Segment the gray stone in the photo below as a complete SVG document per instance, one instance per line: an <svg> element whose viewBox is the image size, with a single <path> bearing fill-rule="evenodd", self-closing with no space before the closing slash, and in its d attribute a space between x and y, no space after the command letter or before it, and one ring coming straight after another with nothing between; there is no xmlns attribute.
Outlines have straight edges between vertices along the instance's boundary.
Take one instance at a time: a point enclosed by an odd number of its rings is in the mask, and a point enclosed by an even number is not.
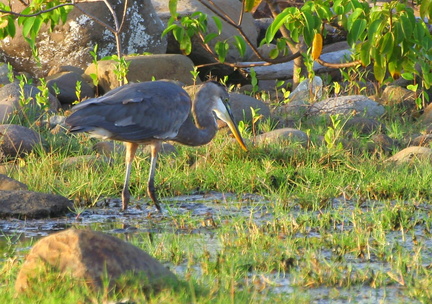
<svg viewBox="0 0 432 304"><path fill-rule="evenodd" d="M78 98L76 94L77 93L76 86L77 82L80 82L80 91L79 100L88 98L92 98L95 96L93 87L85 81L83 77L75 72L69 71L59 73L46 77L48 87L52 95L56 94L55 93L54 87L57 87L59 91L57 97L61 104L71 104L77 101Z"/></svg>
<svg viewBox="0 0 432 304"><path fill-rule="evenodd" d="M262 118L259 120L264 120L270 117L270 110L268 105L260 100L247 95L236 93L230 93L230 100L231 108L234 118L236 122L243 121L247 121L249 122L253 120L251 107L255 110L257 115L262 115Z"/></svg>
<svg viewBox="0 0 432 304"><path fill-rule="evenodd" d="M42 140L39 134L37 132L19 125L5 124L0 126L0 150L4 157L11 158L21 157L25 154L31 152L36 146L41 144Z"/></svg>
<svg viewBox="0 0 432 304"><path fill-rule="evenodd" d="M412 146L426 146L426 147L431 145L432 141L432 134L424 134L426 135L421 135L413 139L413 141L409 144Z"/></svg>
<svg viewBox="0 0 432 304"><path fill-rule="evenodd" d="M393 151L393 149L399 146L399 143L388 136L380 133L381 134L375 134L371 136L371 139L374 144L380 148L380 150L385 152L389 152Z"/></svg>
<svg viewBox="0 0 432 304"><path fill-rule="evenodd" d="M22 91L18 83L10 83L0 88L0 122L5 123L9 122L13 115L16 115L16 112L22 115L22 111L27 111L34 112L35 115L41 115L43 112L41 108L37 105L36 100L36 95L41 92L39 89L31 85L25 84ZM60 108L60 104L56 97L49 93L48 97L48 101L50 110L56 112ZM22 107L20 103L22 99L29 101L29 104Z"/></svg>
<svg viewBox="0 0 432 304"><path fill-rule="evenodd" d="M322 94L323 82L321 78L316 75L312 80L308 79L301 82L291 93L288 98L291 102L312 101L316 101L321 99Z"/></svg>
<svg viewBox="0 0 432 304"><path fill-rule="evenodd" d="M21 190L17 190L15 191L0 191L0 217L4 218L9 217L16 217L24 219L27 218L42 218L62 216L68 212L73 206L72 202L68 199L59 195L36 192Z"/></svg>
<svg viewBox="0 0 432 304"><path fill-rule="evenodd" d="M410 163L416 161L432 161L432 149L430 148L416 146L412 146L412 147L405 148L386 160L388 162L393 162L397 164L408 163Z"/></svg>
<svg viewBox="0 0 432 304"><path fill-rule="evenodd" d="M427 125L432 124L432 104L431 102L424 110L424 112L420 118L423 124L427 126Z"/></svg>
<svg viewBox="0 0 432 304"><path fill-rule="evenodd" d="M307 146L309 139L306 133L300 130L291 128L281 128L283 129L278 129L259 135L255 138L256 142L260 144L267 143L299 143L304 146Z"/></svg>
<svg viewBox="0 0 432 304"><path fill-rule="evenodd" d="M355 131L353 130L357 131L362 134L366 134L367 135L377 131L384 130L385 126L376 120L374 119L362 117L353 117L346 121L344 125L344 130Z"/></svg>
<svg viewBox="0 0 432 304"><path fill-rule="evenodd" d="M5 175L1 174L0 175L0 189L1 191L8 190L26 190L28 189L27 185L11 178Z"/></svg>
<svg viewBox="0 0 432 304"><path fill-rule="evenodd" d="M9 72L8 65L5 63L0 63L0 85L2 86L10 83L9 76Z"/></svg>
<svg viewBox="0 0 432 304"><path fill-rule="evenodd" d="M362 95L351 95L349 96L343 96L331 98L312 104L308 112L309 115L323 115L321 114L332 115L339 114L344 115L363 116L371 118L375 118L379 117L385 113L384 107L376 102Z"/></svg>
<svg viewBox="0 0 432 304"><path fill-rule="evenodd" d="M38 241L30 251L18 274L15 286L16 292L23 292L40 287L28 282L42 273L50 272L67 274L76 279L80 279L91 287L98 289L102 288L104 280L108 278L110 287L117 284L117 280L126 275L140 278L141 286L144 290L159 291L164 288L170 287L177 283L177 279L174 274L157 260L144 251L128 243L108 234L86 230L69 229L58 233L52 234ZM46 288L46 283L42 281L42 286Z"/></svg>

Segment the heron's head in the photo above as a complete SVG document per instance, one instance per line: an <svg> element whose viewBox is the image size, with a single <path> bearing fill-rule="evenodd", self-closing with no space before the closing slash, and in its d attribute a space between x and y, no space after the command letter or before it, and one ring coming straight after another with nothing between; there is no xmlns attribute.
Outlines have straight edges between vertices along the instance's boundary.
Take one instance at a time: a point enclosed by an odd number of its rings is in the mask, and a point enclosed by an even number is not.
<svg viewBox="0 0 432 304"><path fill-rule="evenodd" d="M214 94L215 99L215 103L212 109L218 118L224 121L228 125L237 141L244 150L247 151L247 148L241 136L236 123L235 122L231 109L229 101L229 95L225 87L220 84L216 82L212 82L217 86L217 93Z"/></svg>

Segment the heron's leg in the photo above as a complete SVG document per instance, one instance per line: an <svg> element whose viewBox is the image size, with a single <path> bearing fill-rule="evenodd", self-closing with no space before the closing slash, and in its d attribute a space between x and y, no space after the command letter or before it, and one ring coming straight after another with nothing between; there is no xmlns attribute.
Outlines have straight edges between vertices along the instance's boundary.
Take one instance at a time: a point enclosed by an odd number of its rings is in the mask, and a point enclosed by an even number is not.
<svg viewBox="0 0 432 304"><path fill-rule="evenodd" d="M139 144L126 142L125 144L126 148L126 156L125 160L126 166L126 171L123 189L122 192L122 210L126 210L128 206L130 199L129 182L132 165L133 160L138 146L138 145Z"/></svg>
<svg viewBox="0 0 432 304"><path fill-rule="evenodd" d="M158 142L155 142L150 145L151 151L151 163L149 176L148 181L147 193L154 203L159 212L162 212L162 210L157 199L155 192L154 179L158 154L159 151L161 147L161 142L156 141Z"/></svg>

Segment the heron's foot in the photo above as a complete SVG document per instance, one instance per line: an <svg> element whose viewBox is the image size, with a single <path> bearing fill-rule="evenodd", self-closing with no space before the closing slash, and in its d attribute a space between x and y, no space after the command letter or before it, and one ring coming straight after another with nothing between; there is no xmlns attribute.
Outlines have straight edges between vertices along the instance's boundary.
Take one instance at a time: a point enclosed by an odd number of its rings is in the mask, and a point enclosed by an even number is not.
<svg viewBox="0 0 432 304"><path fill-rule="evenodd" d="M158 199L157 199L154 186L150 185L149 184L148 191L148 195L152 200L157 210L158 210L162 215L163 211L161 207Z"/></svg>
<svg viewBox="0 0 432 304"><path fill-rule="evenodd" d="M129 189L125 188L124 188L122 192L122 211L125 211L127 208L130 201L130 194Z"/></svg>

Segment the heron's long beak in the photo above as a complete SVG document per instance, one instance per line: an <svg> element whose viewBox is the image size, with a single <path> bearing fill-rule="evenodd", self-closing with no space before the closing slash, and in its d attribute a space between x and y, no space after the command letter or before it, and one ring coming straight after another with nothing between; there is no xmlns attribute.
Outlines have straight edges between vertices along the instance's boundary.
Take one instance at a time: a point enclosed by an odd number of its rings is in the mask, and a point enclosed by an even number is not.
<svg viewBox="0 0 432 304"><path fill-rule="evenodd" d="M241 136L237 126L234 120L232 112L229 104L227 103L228 102L224 103L224 110L226 111L217 111L217 116L221 119L227 123L235 138L242 148L246 151L248 151L248 150Z"/></svg>

